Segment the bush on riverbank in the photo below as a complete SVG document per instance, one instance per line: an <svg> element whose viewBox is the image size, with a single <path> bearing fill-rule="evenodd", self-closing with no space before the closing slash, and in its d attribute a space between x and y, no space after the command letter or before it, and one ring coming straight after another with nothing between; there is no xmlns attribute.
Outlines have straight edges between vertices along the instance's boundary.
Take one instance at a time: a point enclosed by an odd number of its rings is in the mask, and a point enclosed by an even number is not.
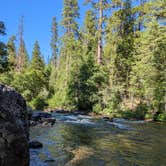
<svg viewBox="0 0 166 166"><path fill-rule="evenodd" d="M162 113L158 115L156 120L162 122L166 122L166 113Z"/></svg>

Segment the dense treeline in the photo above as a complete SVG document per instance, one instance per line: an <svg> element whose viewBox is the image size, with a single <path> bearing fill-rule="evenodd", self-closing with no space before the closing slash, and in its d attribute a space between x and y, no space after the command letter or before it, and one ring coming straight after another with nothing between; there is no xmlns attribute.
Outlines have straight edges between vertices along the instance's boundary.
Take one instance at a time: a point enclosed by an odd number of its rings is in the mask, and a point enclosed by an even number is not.
<svg viewBox="0 0 166 166"><path fill-rule="evenodd" d="M17 49L15 43L15 36L11 37L6 45L2 41L0 44L0 81L17 89L25 98L31 107L36 109L49 108L58 108L70 110L79 110L92 111L96 113L107 114L114 116L122 116L127 118L152 119L166 121L166 67L166 25L166 1L162 0L140 0L136 2L131 0L114 0L110 1L104 0L85 0L84 5L89 5L89 9L85 15L83 27L79 27L78 21L79 17L79 8L77 0L64 0L64 5L61 22L57 23L56 18L53 17L51 31L52 33L50 45L52 49L52 55L49 64L45 64L40 51L39 42L35 42L31 60L28 58L28 54L25 47L25 43L23 39L23 22L21 21L20 31L19 48ZM0 34L5 36L5 25L0 21ZM58 37L58 28L63 28L64 32L62 37Z"/></svg>

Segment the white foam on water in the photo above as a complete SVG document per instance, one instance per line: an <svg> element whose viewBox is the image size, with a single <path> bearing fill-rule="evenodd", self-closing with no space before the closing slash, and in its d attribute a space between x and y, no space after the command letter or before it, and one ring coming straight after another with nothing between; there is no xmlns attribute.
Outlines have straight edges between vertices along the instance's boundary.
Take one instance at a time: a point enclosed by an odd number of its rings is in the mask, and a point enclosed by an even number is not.
<svg viewBox="0 0 166 166"><path fill-rule="evenodd" d="M79 119L77 120L66 120L65 122L79 124L93 124L95 123L87 119Z"/></svg>
<svg viewBox="0 0 166 166"><path fill-rule="evenodd" d="M74 121L78 120L78 117L77 117L73 115L69 115L65 116L65 119L74 120L76 120Z"/></svg>
<svg viewBox="0 0 166 166"><path fill-rule="evenodd" d="M92 119L92 117L87 115L78 115L79 118L86 119Z"/></svg>

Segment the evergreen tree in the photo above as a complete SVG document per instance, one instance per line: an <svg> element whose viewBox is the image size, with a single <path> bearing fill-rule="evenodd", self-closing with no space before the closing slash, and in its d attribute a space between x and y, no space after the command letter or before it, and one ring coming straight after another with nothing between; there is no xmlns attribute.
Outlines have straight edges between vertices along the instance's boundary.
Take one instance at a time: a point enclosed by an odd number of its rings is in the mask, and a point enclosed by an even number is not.
<svg viewBox="0 0 166 166"><path fill-rule="evenodd" d="M41 56L40 47L38 41L36 41L34 45L34 48L32 54L31 68L34 70L39 70L43 71L44 69L44 62Z"/></svg>
<svg viewBox="0 0 166 166"><path fill-rule="evenodd" d="M56 104L64 107L68 105L68 97L67 93L68 89L68 85L70 80L71 73L73 66L78 59L80 59L78 55L78 39L79 38L78 25L76 21L76 20L79 16L78 9L79 11L78 2L77 0L64 0L64 6L62 15L63 17L61 24L62 25L64 30L64 34L62 38L62 45L60 53L60 58L58 68L58 70L57 76L54 92L55 90L55 94L52 100L55 101L56 99L57 103Z"/></svg>
<svg viewBox="0 0 166 166"><path fill-rule="evenodd" d="M79 14L78 12L79 8L78 5L78 1L76 0L64 0L64 4L63 13L62 12L63 19L61 23L64 28L65 34L68 35L72 35L70 36L75 35L77 38L78 36L78 25L76 21L76 18L79 18Z"/></svg>
<svg viewBox="0 0 166 166"><path fill-rule="evenodd" d="M7 58L6 49L6 45L4 43L0 41L0 72L2 72L6 70L7 68L8 63ZM5 26L3 22L1 20L0 22L0 35L5 35Z"/></svg>
<svg viewBox="0 0 166 166"><path fill-rule="evenodd" d="M52 54L50 66L51 71L50 76L49 84L51 92L52 90L53 92L55 82L56 80L57 73L58 61L58 48L57 44L58 40L58 29L56 19L57 18L53 17L52 24L51 33L52 31L51 41L51 45L50 43L52 50Z"/></svg>
<svg viewBox="0 0 166 166"><path fill-rule="evenodd" d="M105 88L104 97L105 103L109 109L109 111L115 110L125 109L120 107L124 105L125 105L125 108L128 102L127 100L132 98L132 96L130 92L129 93L130 83L129 85L130 80L130 76L132 68L132 66L134 63L134 59L133 55L135 51L134 50L134 15L132 7L132 4L130 0L126 0L124 1L112 1L111 5L112 9L112 14L108 22L106 30L106 43L105 52L104 56L106 65L109 71L109 84L110 85Z"/></svg>
<svg viewBox="0 0 166 166"><path fill-rule="evenodd" d="M70 104L74 106L75 106L75 108L79 110L92 111L96 104L102 105L102 92L103 85L106 81L107 77L105 77L105 73L104 69L97 65L96 59L97 47L97 35L96 33L97 29L97 25L95 15L92 11L88 10L86 14L85 19L84 27L84 31L82 34L83 37L82 41L84 43L81 49L80 55L81 61L77 60L73 66L71 75L69 83L69 87L68 94L70 100Z"/></svg>
<svg viewBox="0 0 166 166"><path fill-rule="evenodd" d="M51 39L51 43L50 44L52 49L52 53L51 62L54 66L57 66L57 64L58 56L57 58L58 50L57 44L58 38L58 28L57 30L58 26L57 28L58 25L56 21L56 17L53 17L52 22L51 32L52 34Z"/></svg>
<svg viewBox="0 0 166 166"><path fill-rule="evenodd" d="M128 91L129 85L129 81L132 63L133 63L133 45L134 43L133 38L134 30L133 32L134 23L132 11L131 6L131 2L130 0L126 0L124 4L123 3L123 8L120 12L119 14L120 20L119 34L120 38L119 42L117 44L115 63L115 72L118 83L123 88L122 93L123 97L127 97L129 95L127 91Z"/></svg>
<svg viewBox="0 0 166 166"><path fill-rule="evenodd" d="M109 4L107 0L98 0L100 1L92 0L86 0L85 3L91 3L94 8L94 9L98 11L98 28L97 33L98 37L97 52L97 60L98 64L102 64L103 62L103 36L104 31L103 29L103 25L105 21L105 16L104 14L105 10L109 8Z"/></svg>
<svg viewBox="0 0 166 166"><path fill-rule="evenodd" d="M83 41L84 45L82 46L85 48L83 48L85 52L84 54L85 54L84 56L85 58L88 57L89 54L91 54L93 59L97 58L96 57L97 49L97 33L96 35L97 29L97 19L94 12L91 10L89 10L86 12L84 24Z"/></svg>
<svg viewBox="0 0 166 166"><path fill-rule="evenodd" d="M19 48L17 56L16 67L17 72L22 72L28 65L29 57L28 59L28 54L26 49L24 40L23 39L23 17L21 17L21 19L19 29Z"/></svg>
<svg viewBox="0 0 166 166"><path fill-rule="evenodd" d="M66 77L68 78L70 74L70 67L72 62L71 62L73 58L72 55L74 53L73 51L76 43L76 39L78 38L79 31L78 33L78 25L76 21L76 20L79 16L78 9L79 11L78 2L77 0L64 0L64 8L62 16L63 16L63 19L61 23L64 29L63 44L63 48L61 49L64 49L65 55L63 55L66 60Z"/></svg>
<svg viewBox="0 0 166 166"><path fill-rule="evenodd" d="M17 37L13 36L11 37L10 37L8 42L7 45L7 53L8 57L9 65L10 70L13 71L16 69L16 55L17 57L15 42L16 38Z"/></svg>
<svg viewBox="0 0 166 166"><path fill-rule="evenodd" d="M34 47L32 55L32 59L29 67L24 70L23 72L19 73L17 72L14 76L14 81L12 82L12 86L16 88L16 90L22 94L25 98L28 103L35 109L39 108L40 107L45 103L44 100L44 99L46 100L45 96L47 96L46 87L48 82L48 78L45 71L45 67L44 62L41 56L40 48L38 42L36 41L34 45Z"/></svg>

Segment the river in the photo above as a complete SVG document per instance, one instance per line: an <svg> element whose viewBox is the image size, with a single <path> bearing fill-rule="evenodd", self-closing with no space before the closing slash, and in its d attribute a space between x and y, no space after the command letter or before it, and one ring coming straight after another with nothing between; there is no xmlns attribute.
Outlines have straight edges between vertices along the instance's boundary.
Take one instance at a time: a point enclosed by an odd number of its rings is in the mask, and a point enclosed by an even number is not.
<svg viewBox="0 0 166 166"><path fill-rule="evenodd" d="M64 114L60 114L54 113L53 116L57 119L57 123L52 127L44 127L38 126L31 128L30 134L31 140L37 140L43 143L43 149L30 149L30 156L31 160L30 162L30 166L166 166L166 124L156 123L151 122L149 123L141 121L129 121L121 119L115 119L114 122L109 122L102 119L93 118L89 116L77 115Z"/></svg>

